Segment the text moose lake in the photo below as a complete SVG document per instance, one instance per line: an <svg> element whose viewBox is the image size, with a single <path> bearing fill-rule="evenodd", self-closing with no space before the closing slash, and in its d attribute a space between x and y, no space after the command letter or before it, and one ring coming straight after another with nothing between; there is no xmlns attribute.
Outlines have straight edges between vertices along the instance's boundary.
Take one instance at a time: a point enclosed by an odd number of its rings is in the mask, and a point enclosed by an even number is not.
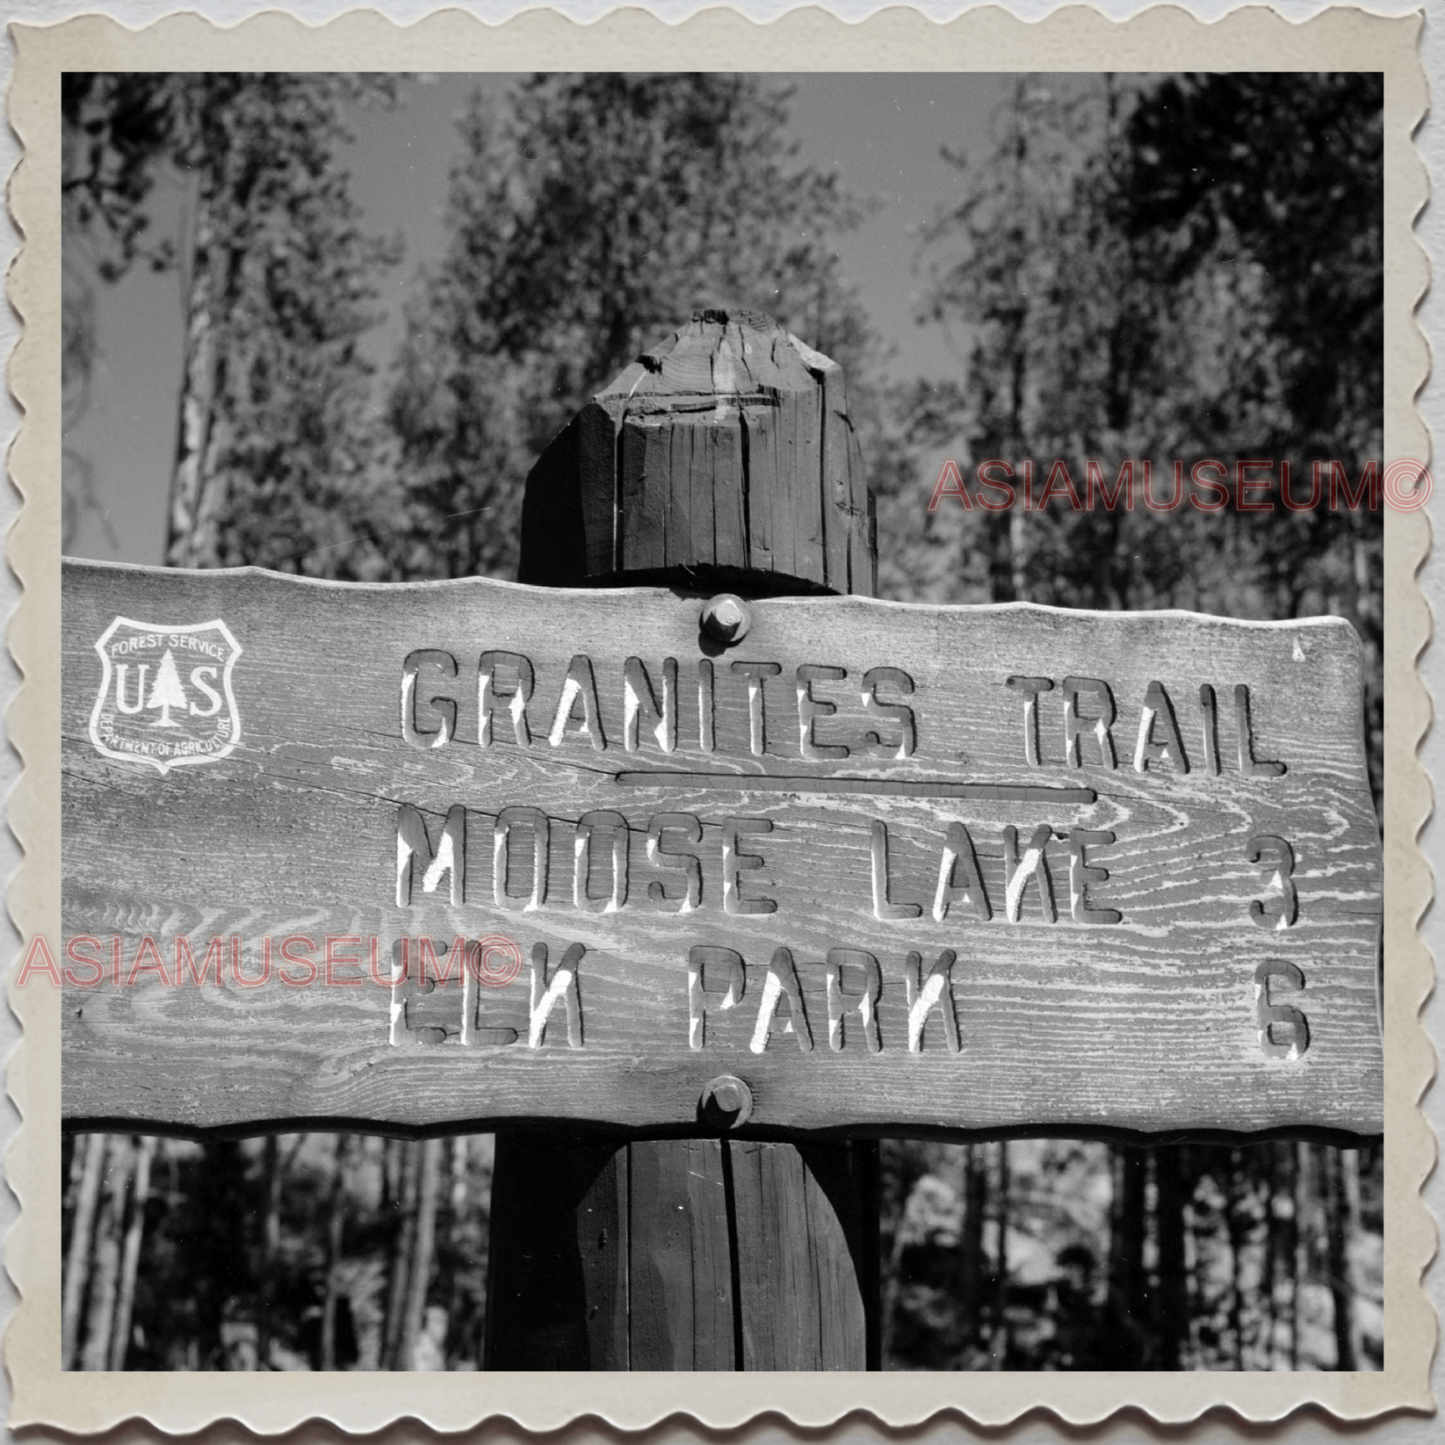
<svg viewBox="0 0 1445 1445"><path fill-rule="evenodd" d="M839 598L756 601L742 640L723 646L699 630L700 598L662 590L557 591L479 580L400 586L329 585L251 570L209 573L65 563L63 587L63 1101L69 1120L196 1128L326 1119L408 1127L550 1118L682 1132L696 1127L700 1090L720 1074L747 1082L754 1128L1255 1130L1290 1126L1378 1134L1383 1110L1377 992L1382 862L1362 743L1360 643L1342 621L1252 624L1180 613L1099 614L1018 605L956 609Z"/></svg>

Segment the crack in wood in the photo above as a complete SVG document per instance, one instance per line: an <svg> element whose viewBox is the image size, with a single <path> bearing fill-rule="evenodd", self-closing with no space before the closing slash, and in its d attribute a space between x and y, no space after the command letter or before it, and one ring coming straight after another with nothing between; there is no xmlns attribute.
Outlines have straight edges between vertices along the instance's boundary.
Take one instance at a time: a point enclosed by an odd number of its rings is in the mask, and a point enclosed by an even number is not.
<svg viewBox="0 0 1445 1445"><path fill-rule="evenodd" d="M986 801L1090 805L1099 799L1094 788L987 783L966 783L927 779L885 779L788 775L766 775L654 770L643 771L623 770L614 775L619 785L630 787L664 787L742 792L751 791L850 794L923 798L952 798Z"/></svg>

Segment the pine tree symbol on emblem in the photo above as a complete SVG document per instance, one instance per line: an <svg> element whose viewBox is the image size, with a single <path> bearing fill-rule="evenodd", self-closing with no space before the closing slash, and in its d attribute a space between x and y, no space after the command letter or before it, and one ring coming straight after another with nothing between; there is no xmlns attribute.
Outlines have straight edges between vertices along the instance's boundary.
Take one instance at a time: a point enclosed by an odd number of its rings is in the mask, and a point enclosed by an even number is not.
<svg viewBox="0 0 1445 1445"><path fill-rule="evenodd" d="M146 704L149 709L160 709L161 717L150 726L171 728L181 726L170 717L170 708L188 709L189 700L181 683L172 651L168 648L163 655Z"/></svg>
<svg viewBox="0 0 1445 1445"><path fill-rule="evenodd" d="M119 761L153 766L164 774L174 767L220 761L234 750L241 738L241 722L232 676L242 649L223 620L179 625L147 623L117 616L95 644L103 668L90 722L90 740L103 756Z"/></svg>

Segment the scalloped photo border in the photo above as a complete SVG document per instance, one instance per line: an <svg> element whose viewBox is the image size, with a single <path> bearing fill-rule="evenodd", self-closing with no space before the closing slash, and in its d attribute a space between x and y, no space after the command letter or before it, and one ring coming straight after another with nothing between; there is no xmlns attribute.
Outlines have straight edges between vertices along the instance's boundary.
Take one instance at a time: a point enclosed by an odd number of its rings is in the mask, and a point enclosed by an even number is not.
<svg viewBox="0 0 1445 1445"><path fill-rule="evenodd" d="M900 7L848 24L819 9L795 10L763 26L727 9L707 10L676 26L630 8L585 25L536 9L494 26L452 9L403 28L361 9L316 28L274 11L226 29L188 13L134 31L100 15L9 30L17 55L8 114L23 149L8 195L22 243L7 289L24 331L9 360L9 384L25 416L8 461L24 506L8 537L7 555L25 590L8 637L23 683L6 716L25 771L10 800L9 822L26 855L7 897L21 939L60 940L60 346L61 286L59 73L65 69L628 70L1378 70L1385 76L1385 460L1429 457L1429 436L1413 402L1428 373L1429 351L1413 313L1428 284L1428 261L1411 228L1427 197L1427 171L1411 140L1428 102L1418 45L1424 16L1387 17L1339 8L1298 23L1259 6L1208 23L1164 5L1119 23L1078 5L1029 24L991 6L942 24ZM88 1373L60 1371L60 993L50 988L9 989L9 1003L25 1030L6 1080L23 1122L5 1161L22 1210L3 1257L21 1298L3 1339L12 1392L10 1424L96 1433L135 1418L180 1434L228 1417L267 1435L319 1419L358 1433L410 1418L446 1432L501 1418L540 1432L586 1417L633 1431L679 1415L715 1428L733 1428L766 1413L814 1429L863 1412L889 1427L913 1426L943 1412L995 1429L1039 1409L1077 1426L1101 1421L1127 1408L1173 1424L1222 1408L1253 1422L1275 1421L1311 1405L1351 1422L1399 1410L1434 1411L1428 1376L1438 1327L1420 1280L1435 1251L1436 1229L1419 1191L1435 1160L1435 1139L1417 1105L1434 1072L1434 1052L1418 1016L1432 985L1432 963L1416 927L1432 896L1431 875L1416 842L1434 795L1417 753L1432 707L1414 663L1431 635L1430 613L1415 578L1431 544L1428 513L1385 510L1385 1028L1386 1096L1385 1369L1375 1372L664 1374Z"/></svg>

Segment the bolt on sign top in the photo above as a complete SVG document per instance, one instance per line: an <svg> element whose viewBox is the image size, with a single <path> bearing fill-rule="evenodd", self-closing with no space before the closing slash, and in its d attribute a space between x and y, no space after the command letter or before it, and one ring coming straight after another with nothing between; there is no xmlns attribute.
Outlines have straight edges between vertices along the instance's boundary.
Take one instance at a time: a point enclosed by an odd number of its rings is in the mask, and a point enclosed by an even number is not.
<svg viewBox="0 0 1445 1445"><path fill-rule="evenodd" d="M1360 642L1345 622L1246 623L1193 615L905 605L852 598L719 599L648 589L566 591L477 580L402 586L336 585L256 571L194 572L63 564L63 1105L69 1120L185 1128L333 1119L408 1127L564 1119L694 1133L705 1105L751 1129L1252 1131L1280 1127L1378 1135L1384 1106L1377 1001L1382 856L1363 752Z"/></svg>

